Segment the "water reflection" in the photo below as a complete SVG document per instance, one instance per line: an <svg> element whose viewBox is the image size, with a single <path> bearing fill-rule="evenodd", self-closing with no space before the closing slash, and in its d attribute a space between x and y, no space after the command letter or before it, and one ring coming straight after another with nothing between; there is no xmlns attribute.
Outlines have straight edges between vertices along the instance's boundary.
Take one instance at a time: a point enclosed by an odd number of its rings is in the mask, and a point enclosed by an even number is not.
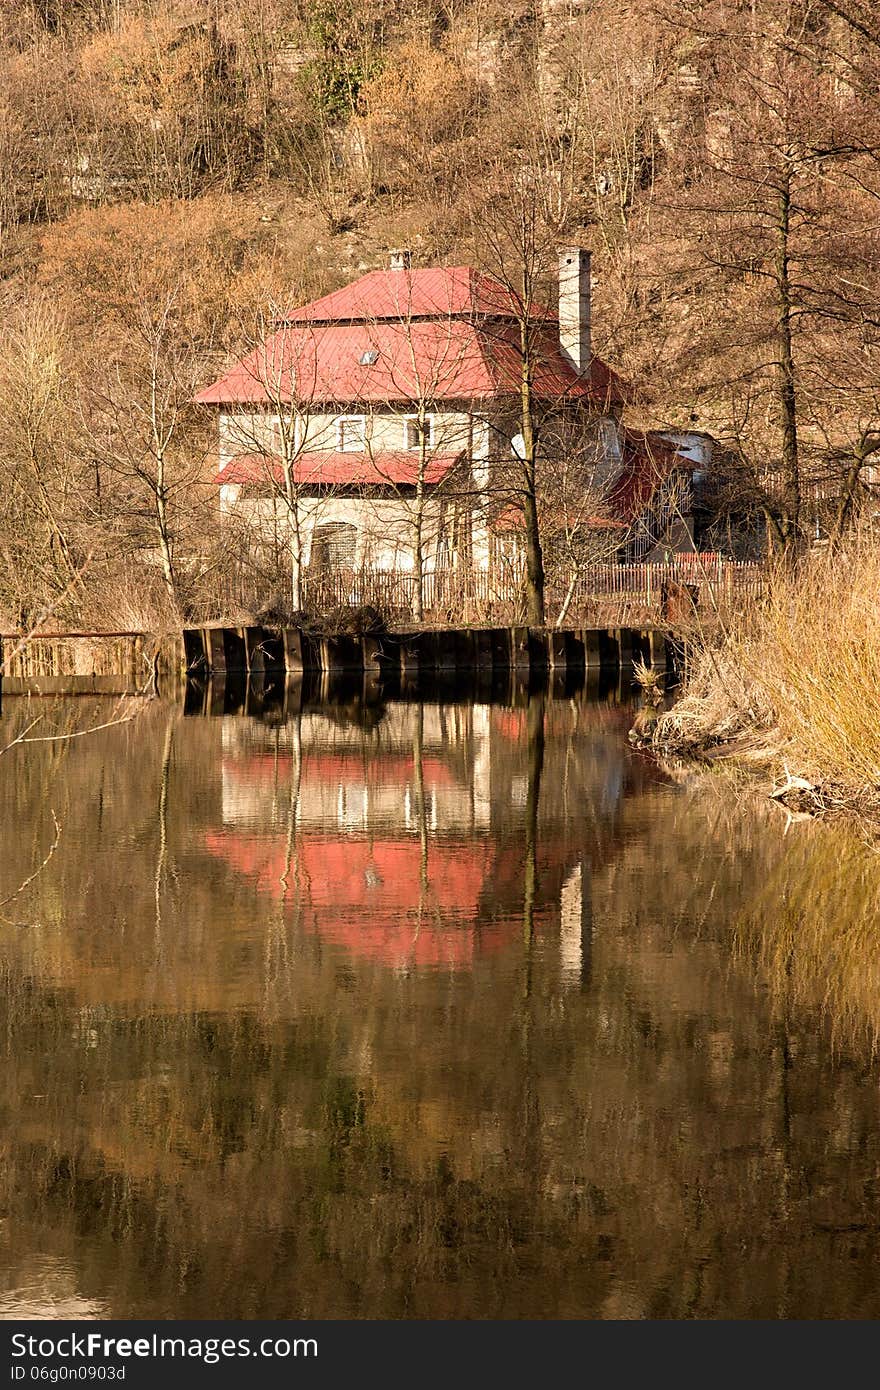
<svg viewBox="0 0 880 1390"><path fill-rule="evenodd" d="M371 958L389 967L462 966L519 941L523 922L531 932L535 906L557 909L564 884L569 898L579 890L582 857L601 856L602 834L591 842L569 824L568 801L583 788L575 759L557 767L562 797L547 797L539 849L538 818L544 751L545 697L538 693L522 708L392 704L373 727L365 727L357 707L345 718L339 709L298 714L282 725L238 720L224 723L221 740L221 824L203 837L208 854L252 883L260 893L283 903L301 930L346 949L349 956ZM600 740L588 769L598 815L610 826L624 787L621 744ZM569 940L565 948L570 962L577 947Z"/></svg>
<svg viewBox="0 0 880 1390"><path fill-rule="evenodd" d="M116 1316L869 1316L880 1310L873 1277L880 1221L875 962L870 928L880 899L878 861L842 832L800 825L786 837L764 808L732 808L724 790L676 784L626 744L632 713L616 699L511 691L507 704L400 701L356 688L323 702L320 691L289 689L205 718L207 691L182 707L148 704L137 720L73 741L13 747L2 758L0 899L10 896L47 854L55 810L63 837L43 873L5 905L1 1096L5 1123L0 1179L0 1316L26 1306L91 1308ZM106 707L82 701L53 705L43 724L70 730L106 719ZM8 739L32 718L24 702L6 701L2 724Z"/></svg>

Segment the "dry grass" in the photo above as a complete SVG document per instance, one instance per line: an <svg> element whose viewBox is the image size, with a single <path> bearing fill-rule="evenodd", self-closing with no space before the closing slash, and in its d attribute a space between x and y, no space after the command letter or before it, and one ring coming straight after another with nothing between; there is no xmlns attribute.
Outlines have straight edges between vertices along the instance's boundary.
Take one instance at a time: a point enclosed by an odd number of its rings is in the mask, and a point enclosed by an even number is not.
<svg viewBox="0 0 880 1390"><path fill-rule="evenodd" d="M866 792L880 792L880 602L880 547L866 536L833 554L811 556L796 568L780 568L770 576L762 599L692 639L688 674L682 698L657 724L653 742L666 749L704 753L714 749L786 767L818 783L864 797Z"/></svg>

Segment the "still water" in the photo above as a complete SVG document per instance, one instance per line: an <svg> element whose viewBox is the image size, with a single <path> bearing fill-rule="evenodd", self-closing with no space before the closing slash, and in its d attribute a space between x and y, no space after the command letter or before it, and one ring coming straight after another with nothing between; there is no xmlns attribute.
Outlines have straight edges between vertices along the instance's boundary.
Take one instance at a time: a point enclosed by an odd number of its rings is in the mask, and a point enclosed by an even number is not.
<svg viewBox="0 0 880 1390"><path fill-rule="evenodd" d="M726 784L692 782L628 746L633 709L612 698L532 699L516 704L301 702L293 692L283 706L213 718L154 701L128 722L72 739L14 745L0 759L2 1018L0 1022L0 1315L140 1317L839 1317L880 1315L880 1072L874 1052L880 1009L878 857L848 831L787 820L777 808L734 801ZM102 724L114 713L106 703L4 701L0 746L31 724L30 738Z"/></svg>

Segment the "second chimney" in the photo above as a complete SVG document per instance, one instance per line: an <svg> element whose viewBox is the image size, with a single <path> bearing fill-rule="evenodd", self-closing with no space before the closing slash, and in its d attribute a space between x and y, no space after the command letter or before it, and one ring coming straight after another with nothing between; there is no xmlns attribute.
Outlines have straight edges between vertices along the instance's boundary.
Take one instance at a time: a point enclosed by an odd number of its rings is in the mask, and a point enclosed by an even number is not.
<svg viewBox="0 0 880 1390"><path fill-rule="evenodd" d="M588 373L591 357L591 256L588 250L574 246L559 248L559 339L562 353L580 375Z"/></svg>
<svg viewBox="0 0 880 1390"><path fill-rule="evenodd" d="M390 251L390 270L410 270L412 266L412 253L410 249L394 249Z"/></svg>

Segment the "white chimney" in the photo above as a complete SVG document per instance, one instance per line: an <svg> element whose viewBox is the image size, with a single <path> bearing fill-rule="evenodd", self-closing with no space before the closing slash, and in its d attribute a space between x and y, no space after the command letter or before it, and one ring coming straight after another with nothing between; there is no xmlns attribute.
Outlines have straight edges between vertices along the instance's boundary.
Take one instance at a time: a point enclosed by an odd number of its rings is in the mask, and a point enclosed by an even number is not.
<svg viewBox="0 0 880 1390"><path fill-rule="evenodd" d="M574 246L559 248L559 339L562 352L579 374L587 374L591 358L591 256L588 250Z"/></svg>
<svg viewBox="0 0 880 1390"><path fill-rule="evenodd" d="M390 270L410 270L412 266L412 251L408 248L404 249L394 249L390 251Z"/></svg>

